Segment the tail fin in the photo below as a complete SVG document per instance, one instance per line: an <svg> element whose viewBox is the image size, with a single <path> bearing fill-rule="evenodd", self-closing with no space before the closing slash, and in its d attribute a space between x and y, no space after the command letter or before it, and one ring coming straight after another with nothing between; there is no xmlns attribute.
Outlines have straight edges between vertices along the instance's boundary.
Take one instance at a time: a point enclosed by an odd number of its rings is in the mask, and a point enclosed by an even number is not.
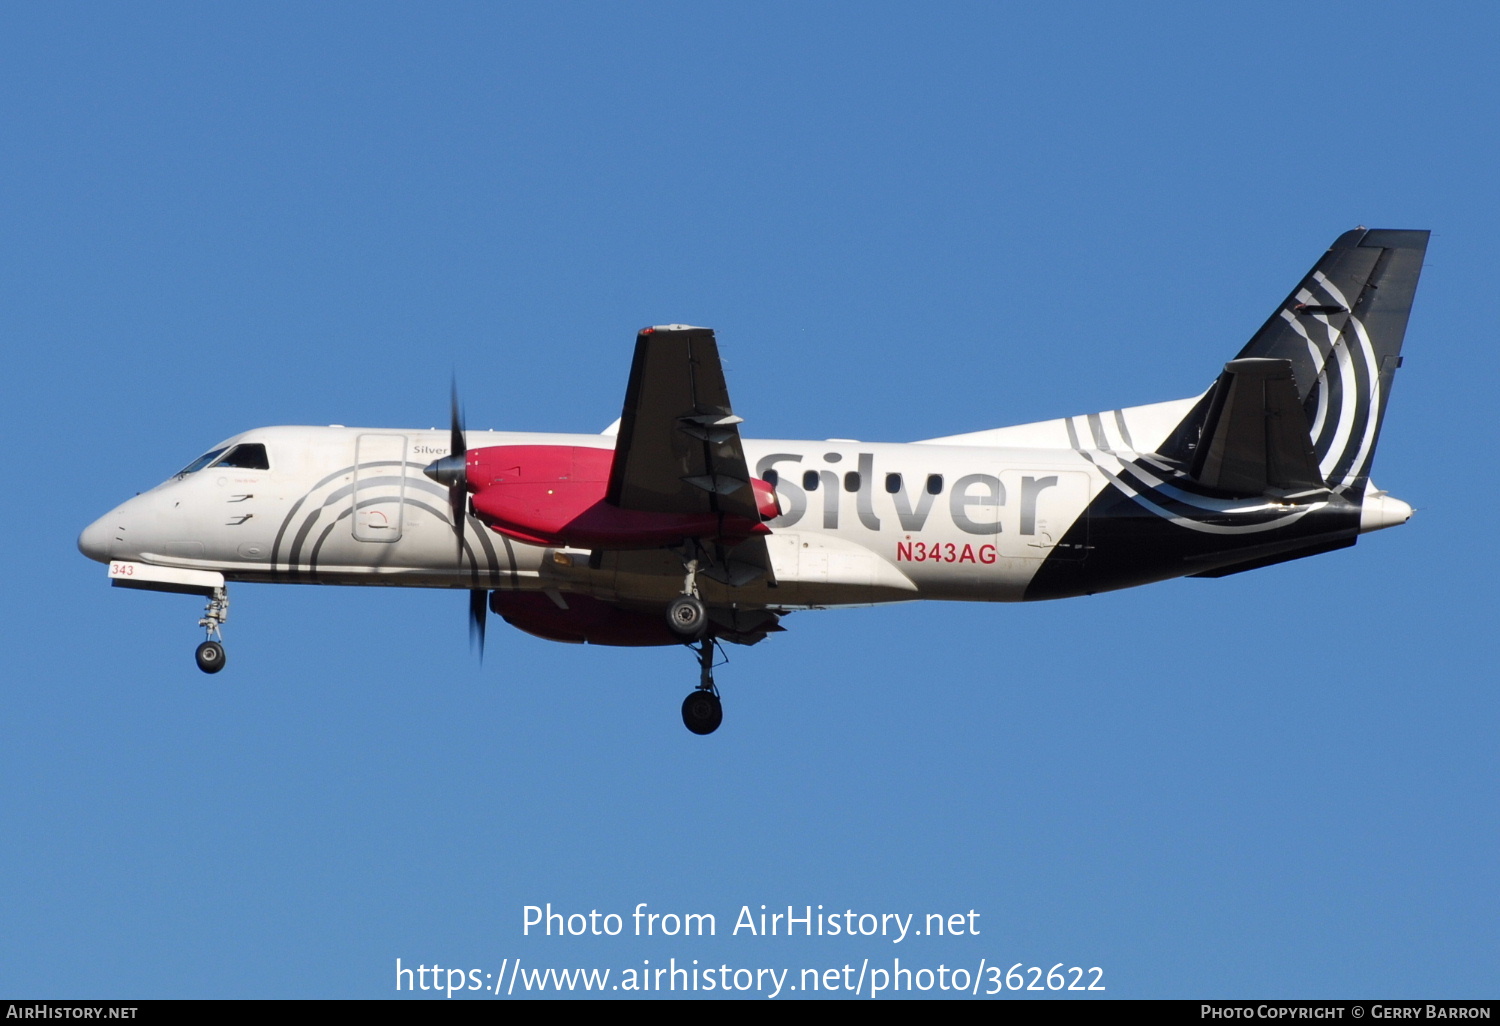
<svg viewBox="0 0 1500 1026"><path fill-rule="evenodd" d="M1430 233L1424 230L1355 229L1340 236L1235 359L1284 361L1290 368L1295 394L1305 417L1318 479L1356 505L1363 496L1395 370L1400 366L1400 352ZM1190 461L1214 429L1214 398L1228 386L1232 365L1180 426L1168 446Z"/></svg>
<svg viewBox="0 0 1500 1026"><path fill-rule="evenodd" d="M1239 358L1264 357L1290 360L1321 476L1331 489L1358 503L1362 498L1403 340L1430 233L1424 230L1358 229L1343 234L1239 354Z"/></svg>

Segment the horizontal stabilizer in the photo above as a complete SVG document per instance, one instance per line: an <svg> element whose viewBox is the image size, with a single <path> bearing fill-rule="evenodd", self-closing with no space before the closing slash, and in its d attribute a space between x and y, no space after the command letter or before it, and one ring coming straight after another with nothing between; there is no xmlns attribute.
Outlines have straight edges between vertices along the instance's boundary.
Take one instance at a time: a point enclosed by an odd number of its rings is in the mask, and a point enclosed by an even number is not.
<svg viewBox="0 0 1500 1026"><path fill-rule="evenodd" d="M1202 485L1228 496L1256 496L1272 493L1287 495L1325 491L1290 360L1270 358L1241 358L1229 362L1213 387L1200 439L1195 452L1190 475Z"/></svg>
<svg viewBox="0 0 1500 1026"><path fill-rule="evenodd" d="M1189 574L1192 578L1219 578L1353 546L1357 538L1357 532L1339 532L1315 539L1299 547L1286 545L1258 546L1243 550L1240 554L1247 557L1238 562L1220 565L1212 569ZM1198 557L1202 559L1214 559L1216 553Z"/></svg>

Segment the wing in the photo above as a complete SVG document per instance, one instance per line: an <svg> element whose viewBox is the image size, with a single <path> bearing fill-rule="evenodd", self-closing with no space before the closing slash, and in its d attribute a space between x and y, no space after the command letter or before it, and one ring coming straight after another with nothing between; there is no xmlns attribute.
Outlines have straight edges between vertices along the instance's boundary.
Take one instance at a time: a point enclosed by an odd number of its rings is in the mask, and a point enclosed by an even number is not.
<svg viewBox="0 0 1500 1026"><path fill-rule="evenodd" d="M759 521L738 426L741 421L732 411L712 329L672 325L643 329L638 335L606 498L608 502L623 509L671 513L728 513Z"/></svg>
<svg viewBox="0 0 1500 1026"><path fill-rule="evenodd" d="M610 503L624 509L666 513L731 514L756 522L760 519L738 427L742 420L733 413L712 329L671 325L643 329L638 335L606 497ZM770 575L770 561L763 538L747 538L731 548L721 544L709 544L704 574L734 587ZM680 563L663 572L678 573Z"/></svg>

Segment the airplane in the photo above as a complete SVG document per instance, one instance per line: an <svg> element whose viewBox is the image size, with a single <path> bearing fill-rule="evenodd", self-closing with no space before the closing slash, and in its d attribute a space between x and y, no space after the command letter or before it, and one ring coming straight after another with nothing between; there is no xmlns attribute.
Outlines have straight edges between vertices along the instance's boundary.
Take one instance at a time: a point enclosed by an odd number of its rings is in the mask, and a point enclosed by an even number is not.
<svg viewBox="0 0 1500 1026"><path fill-rule="evenodd" d="M1373 485L1370 470L1430 232L1357 228L1341 235L1202 394L1188 398L901 444L838 440L766 441L741 438L712 330L672 323L638 333L621 418L601 435L466 431L454 383L449 431L307 426L256 428L218 443L167 480L84 528L77 543L84 556L105 563L113 586L193 594L207 598L196 662L207 674L223 670L229 582L412 586L468 590L471 635L482 652L488 612L543 639L617 646L686 645L697 655L699 682L681 706L684 723L696 735L719 728L723 706L713 677L719 645L760 643L796 611L921 599L1010 602L1074 597L1179 577L1217 578L1351 546L1361 534L1407 522L1413 508Z"/></svg>

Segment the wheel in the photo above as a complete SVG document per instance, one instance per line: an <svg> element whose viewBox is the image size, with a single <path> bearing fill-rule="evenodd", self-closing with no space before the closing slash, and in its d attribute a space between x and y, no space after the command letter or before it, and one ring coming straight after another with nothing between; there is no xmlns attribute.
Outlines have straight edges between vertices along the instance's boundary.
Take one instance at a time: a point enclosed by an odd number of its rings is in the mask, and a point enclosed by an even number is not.
<svg viewBox="0 0 1500 1026"><path fill-rule="evenodd" d="M683 701L682 714L684 723L688 730L699 735L706 735L715 731L722 723L722 707L719 698L709 691L695 690Z"/></svg>
<svg viewBox="0 0 1500 1026"><path fill-rule="evenodd" d="M198 667L202 672L210 674L217 673L223 668L225 661L225 653L222 645L214 641L206 641L199 645L195 653L195 657Z"/></svg>
<svg viewBox="0 0 1500 1026"><path fill-rule="evenodd" d="M667 612L668 621L673 631L687 640L695 640L702 636L707 626L706 610L702 602L693 596L683 595L675 599L669 606Z"/></svg>

